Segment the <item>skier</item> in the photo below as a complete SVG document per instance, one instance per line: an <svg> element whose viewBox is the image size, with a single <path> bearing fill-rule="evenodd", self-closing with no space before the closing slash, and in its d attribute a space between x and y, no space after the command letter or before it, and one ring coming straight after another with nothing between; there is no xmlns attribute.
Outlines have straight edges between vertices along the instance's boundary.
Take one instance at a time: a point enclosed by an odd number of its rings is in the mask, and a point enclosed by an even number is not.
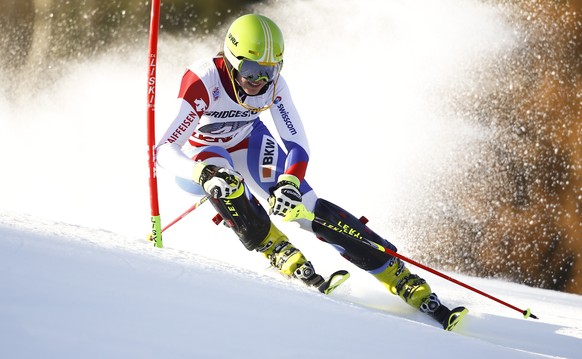
<svg viewBox="0 0 582 359"><path fill-rule="evenodd" d="M318 238L332 245L350 262L373 275L392 293L399 296L407 303L434 318L447 330L459 317L458 307L452 311L441 303L426 281L409 271L401 260L379 251L366 244L306 218L305 213L312 213L333 223L358 232L384 247L396 251L396 247L375 233L358 219L337 205L318 197L305 179L309 156L309 146L301 120L292 100L290 91L281 73L283 64L284 44L282 30L270 19L262 15L250 14L239 17L230 25L225 38L223 50L214 57L201 59L185 70L178 96L179 100L177 114L158 144L156 150L156 161L163 168L173 173L179 186L193 195L208 195L213 206L228 226L232 228L246 249L260 252L284 275L295 277L312 286L321 287L326 280L316 273L311 263L270 220L270 214L284 216L284 221L295 220L304 229L314 233ZM260 112L269 110L285 149L276 141L259 117ZM256 198L255 194L269 201L269 215Z"/></svg>

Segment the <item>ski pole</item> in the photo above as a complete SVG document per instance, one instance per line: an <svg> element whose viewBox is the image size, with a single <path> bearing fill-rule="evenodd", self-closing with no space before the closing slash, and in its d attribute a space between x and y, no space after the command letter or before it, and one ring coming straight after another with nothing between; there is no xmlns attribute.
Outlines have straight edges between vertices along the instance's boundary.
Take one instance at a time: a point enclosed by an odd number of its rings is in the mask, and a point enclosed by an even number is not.
<svg viewBox="0 0 582 359"><path fill-rule="evenodd" d="M193 205L186 210L175 219L169 223L164 227L160 231L163 232L169 228L199 207L201 205L208 200L209 196L207 195L203 197ZM153 241L153 238L151 232L147 237L148 241Z"/></svg>
<svg viewBox="0 0 582 359"><path fill-rule="evenodd" d="M347 232L342 228L330 223L324 219L317 217L314 213L307 211L303 205L300 205L298 209L283 220L288 221L302 217L312 221L337 232L345 236L359 241L387 254L391 255L441 277L465 288L473 291L479 294L521 313L526 319L528 318L539 319L531 312L530 308L523 310L506 302L484 292L438 271L420 263L382 246L364 237L359 233L355 231L351 231Z"/></svg>

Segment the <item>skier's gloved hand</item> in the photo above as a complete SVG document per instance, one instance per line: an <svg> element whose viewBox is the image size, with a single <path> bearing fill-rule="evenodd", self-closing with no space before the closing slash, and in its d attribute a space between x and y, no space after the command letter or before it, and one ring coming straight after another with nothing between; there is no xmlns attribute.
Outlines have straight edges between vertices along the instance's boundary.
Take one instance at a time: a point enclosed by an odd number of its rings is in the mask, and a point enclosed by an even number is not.
<svg viewBox="0 0 582 359"><path fill-rule="evenodd" d="M236 171L226 168L208 164L200 161L196 163L193 173L193 180L199 184L204 188L205 192L215 198L226 198L233 195L241 187L243 180L242 176Z"/></svg>
<svg viewBox="0 0 582 359"><path fill-rule="evenodd" d="M297 177L289 174L283 174L279 176L277 184L273 187L270 188L270 196L268 200L270 208L270 214L279 215L285 217L298 205L301 204L302 196L299 190L300 181Z"/></svg>

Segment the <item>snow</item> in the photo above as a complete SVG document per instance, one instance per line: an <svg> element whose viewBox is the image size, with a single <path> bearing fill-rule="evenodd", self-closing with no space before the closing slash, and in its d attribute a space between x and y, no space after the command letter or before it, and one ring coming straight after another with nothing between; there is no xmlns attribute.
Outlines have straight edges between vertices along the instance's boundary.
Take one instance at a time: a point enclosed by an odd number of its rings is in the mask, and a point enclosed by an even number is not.
<svg viewBox="0 0 582 359"><path fill-rule="evenodd" d="M245 251L228 229L211 223L212 207L205 204L164 233L164 249L156 249L144 240L150 226L145 133L146 47L127 53L109 53L84 63L71 63L67 73L56 82L43 84L32 96L10 101L0 98L0 144L3 155L3 173L0 200L0 358L299 358L369 358L390 356L500 358L577 358L582 345L582 297L493 279L477 278L449 272L444 273L524 310L529 307L540 320L524 319L519 312L410 265L411 270L424 277L447 306L467 305L471 313L454 333L442 331L437 324L387 292L377 281L341 258L333 249L291 224L276 222L324 276L339 268L349 269L353 276L329 297L281 277L256 253ZM310 136L312 157L308 176L319 195L371 220L370 226L396 244L401 254L415 256L407 251L410 230L391 220L392 216L413 213L430 195L427 184L431 178L448 173L451 153L468 147L484 133L439 108L439 88L455 86L478 62L514 47L514 29L504 21L503 10L475 1L344 1L340 7L336 1L276 3L260 10L279 21L287 35L285 74ZM214 53L217 44L161 36L158 76L158 135L166 126L182 69L197 56ZM174 187L172 178L161 171L159 179L162 221L167 224L194 202ZM345 131L357 115L360 126L372 126L374 131L362 131L357 138ZM368 83L363 54L381 70ZM330 15L324 26L319 18L323 12ZM290 20L282 14L302 14ZM378 196L368 196L371 187Z"/></svg>
<svg viewBox="0 0 582 359"><path fill-rule="evenodd" d="M431 321L386 293L379 284L367 283L362 287L358 272L329 297L282 278L265 268L261 271L250 270L170 247L157 249L131 237L124 237L108 231L35 219L25 215L4 215L0 219L0 261L3 274L0 283L3 292L0 309L0 346L3 358L125 358L129 357L150 358L243 358L296 357L319 358L368 358L392 355L411 355L442 357L464 357L468 353L475 358L578 357L582 334L582 300L580 296L537 289L501 281L455 276L459 279L517 305L530 306L540 320L524 319L518 313L448 282L430 277L430 281L448 302L466 304L472 312L454 333L444 331Z"/></svg>

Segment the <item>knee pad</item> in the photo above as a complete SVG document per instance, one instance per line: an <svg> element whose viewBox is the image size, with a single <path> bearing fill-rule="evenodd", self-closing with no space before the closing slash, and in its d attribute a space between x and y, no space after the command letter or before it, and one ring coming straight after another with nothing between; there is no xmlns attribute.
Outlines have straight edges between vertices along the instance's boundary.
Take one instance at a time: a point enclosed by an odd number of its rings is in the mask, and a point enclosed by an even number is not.
<svg viewBox="0 0 582 359"><path fill-rule="evenodd" d="M332 229L323 226L313 221L312 226L313 231L319 238L332 245L339 250L342 256L358 267L367 271L373 270L382 267L393 257L356 239L337 232ZM342 227L348 226L352 229L360 233L368 239L386 248L396 251L396 247L392 244L378 235L358 219L354 216L340 207L326 200L319 198L315 205L314 212L316 216L324 219L330 223Z"/></svg>

